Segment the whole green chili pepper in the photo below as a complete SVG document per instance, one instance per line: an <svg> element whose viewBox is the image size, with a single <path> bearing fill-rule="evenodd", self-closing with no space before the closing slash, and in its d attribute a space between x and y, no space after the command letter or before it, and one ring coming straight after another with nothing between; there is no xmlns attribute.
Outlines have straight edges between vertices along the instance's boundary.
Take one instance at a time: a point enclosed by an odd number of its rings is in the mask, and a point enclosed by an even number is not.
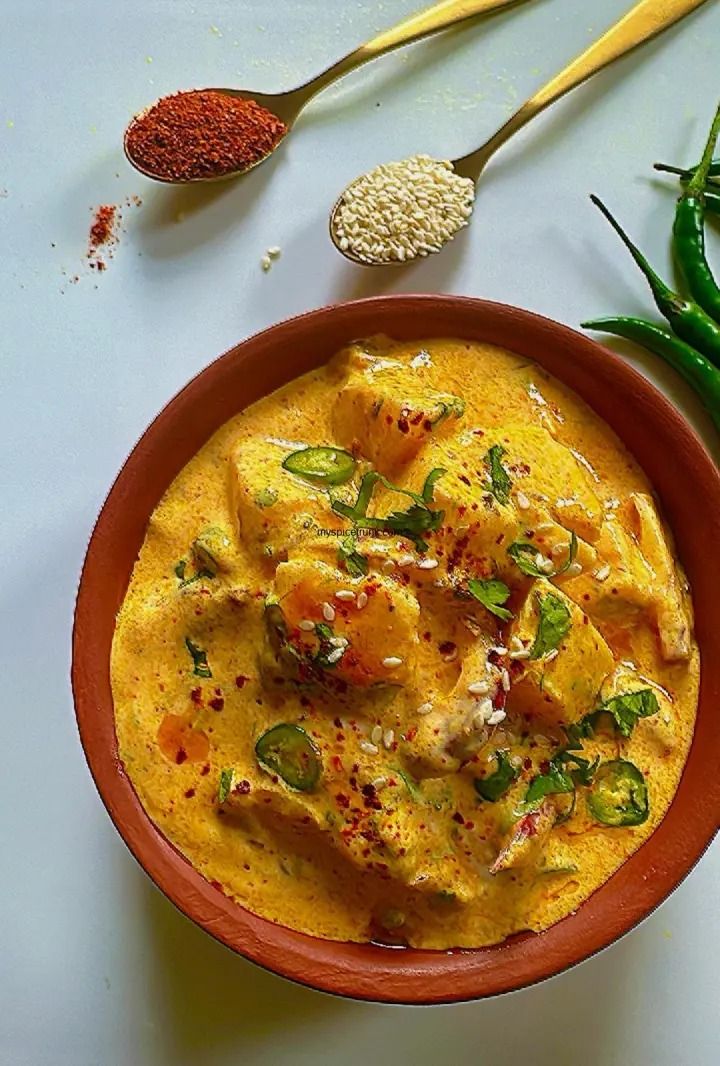
<svg viewBox="0 0 720 1066"><path fill-rule="evenodd" d="M682 376L699 396L719 432L720 428L720 372L706 357L662 327L638 318L624 317L610 317L583 322L581 327L619 336L637 343L658 355Z"/></svg>
<svg viewBox="0 0 720 1066"><path fill-rule="evenodd" d="M716 366L720 366L720 326L694 301L683 297L669 288L654 270L641 252L628 236L609 210L597 196L591 195L591 200L600 210L616 231L647 279L657 307L666 318L677 335L710 359Z"/></svg>
<svg viewBox="0 0 720 1066"><path fill-rule="evenodd" d="M720 322L720 290L706 257L704 228L705 216L704 188L720 128L720 107L718 107L700 164L691 179L684 188L677 204L673 233L673 246L676 260L690 293L695 300L716 322Z"/></svg>

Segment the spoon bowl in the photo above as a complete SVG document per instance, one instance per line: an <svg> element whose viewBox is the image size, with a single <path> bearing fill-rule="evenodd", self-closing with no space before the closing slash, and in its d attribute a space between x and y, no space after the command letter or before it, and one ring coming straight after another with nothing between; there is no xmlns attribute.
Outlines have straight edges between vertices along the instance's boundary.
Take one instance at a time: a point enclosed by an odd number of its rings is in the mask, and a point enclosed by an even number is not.
<svg viewBox="0 0 720 1066"><path fill-rule="evenodd" d="M234 89L213 87L205 89L188 91L212 92L255 103L271 112L284 123L286 129L270 151L245 167L236 168L223 174L188 178L181 180L169 177L148 169L132 152L129 135L135 123L145 116L156 105L151 105L135 116L127 126L123 139L123 148L126 158L135 169L146 177L163 184L176 185L215 183L238 177L254 169L269 158L285 140L307 99L303 92L304 87L278 94L266 94Z"/></svg>

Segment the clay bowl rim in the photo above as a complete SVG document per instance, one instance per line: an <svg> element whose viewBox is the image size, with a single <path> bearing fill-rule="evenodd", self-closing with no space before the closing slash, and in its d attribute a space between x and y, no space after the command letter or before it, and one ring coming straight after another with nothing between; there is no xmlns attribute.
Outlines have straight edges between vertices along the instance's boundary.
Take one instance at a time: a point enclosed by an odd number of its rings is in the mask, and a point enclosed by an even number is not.
<svg viewBox="0 0 720 1066"><path fill-rule="evenodd" d="M81 741L100 796L129 849L154 882L181 911L217 939L264 968L318 990L369 1001L411 1004L435 1004L473 1000L522 988L559 973L593 955L639 923L677 887L711 842L720 822L720 779L712 772L720 762L720 729L713 729L713 711L720 701L720 606L701 570L705 545L720 542L720 475L700 440L670 402L641 375L612 352L566 326L518 308L468 297L423 294L382 296L324 307L274 325L237 345L197 374L156 417L125 462L104 504L91 537L78 590L73 633L72 686ZM694 589L697 635L703 656L699 711L693 743L677 794L664 819L646 843L576 911L541 934L521 933L491 948L437 952L325 941L285 928L250 913L207 882L159 832L141 806L118 758L109 675L109 656L115 617L150 513L170 481L213 431L250 402L326 359L345 342L379 331L409 339L443 335L498 344L538 362L579 394L611 425L647 472L674 531L679 553ZM703 504L702 523L693 518L699 499Z"/></svg>

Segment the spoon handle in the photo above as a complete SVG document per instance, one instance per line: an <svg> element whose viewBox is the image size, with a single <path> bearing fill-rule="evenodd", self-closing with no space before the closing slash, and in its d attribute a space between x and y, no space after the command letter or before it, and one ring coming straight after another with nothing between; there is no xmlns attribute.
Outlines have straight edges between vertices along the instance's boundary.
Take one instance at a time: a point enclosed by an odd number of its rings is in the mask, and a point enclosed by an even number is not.
<svg viewBox="0 0 720 1066"><path fill-rule="evenodd" d="M414 15L380 34L356 49L313 79L300 90L306 97L303 104L318 92L334 81L367 62L395 49L474 17L517 4L525 0L443 0L429 8Z"/></svg>
<svg viewBox="0 0 720 1066"><path fill-rule="evenodd" d="M653 38L703 4L707 0L641 0L601 37L529 99L510 118L484 145L455 163L455 170L462 175L477 178L482 169L496 151L533 118L557 100L597 72L645 42Z"/></svg>

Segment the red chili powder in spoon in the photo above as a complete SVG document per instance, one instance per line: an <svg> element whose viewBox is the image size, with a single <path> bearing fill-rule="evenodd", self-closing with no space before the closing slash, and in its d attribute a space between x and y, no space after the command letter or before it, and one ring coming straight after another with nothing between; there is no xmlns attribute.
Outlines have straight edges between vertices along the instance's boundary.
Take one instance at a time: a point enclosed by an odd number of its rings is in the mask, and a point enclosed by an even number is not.
<svg viewBox="0 0 720 1066"><path fill-rule="evenodd" d="M163 98L131 122L126 135L126 145L129 156L141 169L162 180L179 181L216 177L247 168L269 154L287 131L285 123L270 111L251 100L244 100L213 90L197 90L177 93Z"/></svg>

